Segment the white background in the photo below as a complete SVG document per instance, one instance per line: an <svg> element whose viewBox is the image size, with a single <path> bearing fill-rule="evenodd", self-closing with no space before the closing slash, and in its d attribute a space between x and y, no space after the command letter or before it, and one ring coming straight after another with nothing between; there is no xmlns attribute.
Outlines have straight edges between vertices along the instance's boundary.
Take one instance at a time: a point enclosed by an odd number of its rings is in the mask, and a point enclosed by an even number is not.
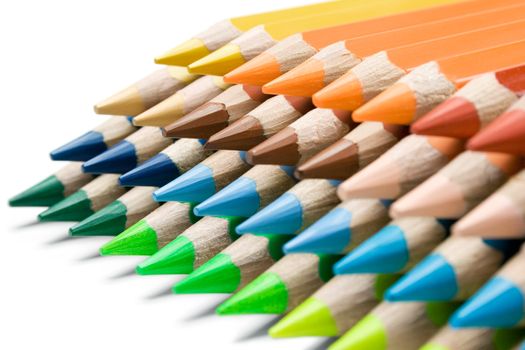
<svg viewBox="0 0 525 350"><path fill-rule="evenodd" d="M68 223L39 224L34 219L41 209L8 208L6 202L9 197L51 174L62 165L49 161L48 152L102 122L104 118L91 112L94 103L154 70L153 56L159 54L204 29L210 24L227 17L312 2L308 0L280 0L178 1L174 0L126 1L99 0L81 1L51 0L17 0L0 2L0 73L1 141L0 191L2 198L0 218L4 228L0 233L0 349L147 349L316 349L326 346L326 339L271 340L266 334L267 327L278 318L270 316L217 317L212 310L227 296L221 295L181 296L169 294L169 287L180 277L172 276L139 277L131 273L141 257L97 257L98 247L109 238L91 238L69 239L67 233Z"/></svg>

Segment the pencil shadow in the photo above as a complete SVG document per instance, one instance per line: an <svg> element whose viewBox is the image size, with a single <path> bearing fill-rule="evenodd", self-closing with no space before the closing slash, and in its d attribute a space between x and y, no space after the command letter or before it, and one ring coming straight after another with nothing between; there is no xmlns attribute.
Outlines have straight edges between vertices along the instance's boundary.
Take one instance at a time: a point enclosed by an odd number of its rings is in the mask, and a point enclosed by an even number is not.
<svg viewBox="0 0 525 350"><path fill-rule="evenodd" d="M167 287L162 289L161 289L158 291L145 297L146 300L153 300L157 299L162 298L173 295L173 293L171 287Z"/></svg>
<svg viewBox="0 0 525 350"><path fill-rule="evenodd" d="M134 267L130 269L127 269L115 275L109 277L110 280L116 280L128 277L134 276L136 275L136 271Z"/></svg>
<svg viewBox="0 0 525 350"><path fill-rule="evenodd" d="M221 302L217 303L215 303L204 309L186 318L185 317L185 321L196 321L198 320L216 315L215 311L219 305L221 305L227 298L226 296Z"/></svg>
<svg viewBox="0 0 525 350"><path fill-rule="evenodd" d="M18 231L42 225L43 223L37 220L35 220L15 226L12 228L16 231Z"/></svg>
<svg viewBox="0 0 525 350"><path fill-rule="evenodd" d="M67 242L71 241L75 239L75 237L72 237L66 234L65 236L61 236L50 241L46 242L46 245L50 246Z"/></svg>
<svg viewBox="0 0 525 350"><path fill-rule="evenodd" d="M85 256L78 259L76 260L79 262L84 262L89 261L100 258L102 257L98 251L96 252L95 252Z"/></svg>
<svg viewBox="0 0 525 350"><path fill-rule="evenodd" d="M243 342L263 337L266 337L268 334L268 329L270 328L278 322L281 318L282 317L277 317L273 319L256 328L256 329L236 339L237 342Z"/></svg>
<svg viewBox="0 0 525 350"><path fill-rule="evenodd" d="M337 338L333 337L335 338L329 338L325 339L311 347L306 350L324 350L328 348Z"/></svg>

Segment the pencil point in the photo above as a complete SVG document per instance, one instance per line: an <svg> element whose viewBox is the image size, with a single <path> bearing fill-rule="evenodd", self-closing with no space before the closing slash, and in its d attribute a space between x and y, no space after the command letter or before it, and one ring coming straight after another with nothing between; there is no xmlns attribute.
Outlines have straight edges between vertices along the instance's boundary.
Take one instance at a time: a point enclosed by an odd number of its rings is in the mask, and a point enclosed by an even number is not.
<svg viewBox="0 0 525 350"><path fill-rule="evenodd" d="M518 287L506 279L496 276L490 280L477 292L457 310L450 320L451 326L456 328L475 327L505 328L516 327L522 319L524 315L523 308L524 303L522 293Z"/></svg>
<svg viewBox="0 0 525 350"><path fill-rule="evenodd" d="M148 186L161 187L165 185L175 178L179 176L180 173L178 168L168 156L163 153L159 153L142 164L119 177L119 184L126 187L139 186Z"/></svg>
<svg viewBox="0 0 525 350"><path fill-rule="evenodd" d="M273 55L264 52L228 73L224 77L226 83L249 84L260 86L276 78L282 74L279 64Z"/></svg>
<svg viewBox="0 0 525 350"><path fill-rule="evenodd" d="M64 198L64 186L58 179L56 176L52 175L42 181L9 199L9 205L13 207L47 206L55 204Z"/></svg>
<svg viewBox="0 0 525 350"><path fill-rule="evenodd" d="M406 125L412 123L416 110L416 102L414 94L407 85L400 83L396 83L386 90L353 112L352 119L357 122L368 121L381 121L387 123Z"/></svg>
<svg viewBox="0 0 525 350"><path fill-rule="evenodd" d="M302 227L302 207L296 196L290 193L285 193L270 204L238 226L236 232L240 234L247 233L255 233L293 234Z"/></svg>
<svg viewBox="0 0 525 350"><path fill-rule="evenodd" d="M256 118L249 116L245 116L231 124L231 125L219 131L211 136L206 144L206 148L213 149L247 150L266 140L266 138L263 134L263 129L260 123Z"/></svg>
<svg viewBox="0 0 525 350"><path fill-rule="evenodd" d="M468 138L476 133L481 127L476 108L472 103L465 99L460 97L452 97L447 100L428 113L419 120L414 123L411 127L412 132L418 134L426 135L445 136L459 138Z"/></svg>
<svg viewBox="0 0 525 350"><path fill-rule="evenodd" d="M77 236L116 235L122 232L125 228L127 217L126 218L127 207L117 200L91 215L85 219L69 229L70 235Z"/></svg>
<svg viewBox="0 0 525 350"><path fill-rule="evenodd" d="M287 127L265 141L254 147L247 152L247 159L250 164L268 164L291 165L295 165L300 160L300 156L297 143L298 141L294 128Z"/></svg>
<svg viewBox="0 0 525 350"><path fill-rule="evenodd" d="M385 294L385 298L390 301L447 301L453 299L458 291L458 287L455 275L454 269L440 254L431 254L412 269L390 288Z"/></svg>
<svg viewBox="0 0 525 350"><path fill-rule="evenodd" d="M338 335L338 329L330 310L324 303L314 297L310 297L294 309L269 330L269 335L274 338L298 337L307 336L313 336L330 337Z"/></svg>
<svg viewBox="0 0 525 350"><path fill-rule="evenodd" d="M107 146L104 142L102 134L98 132L90 131L83 135L60 147L52 151L50 154L51 160L86 161L107 150Z"/></svg>
<svg viewBox="0 0 525 350"><path fill-rule="evenodd" d="M253 180L246 177L240 177L212 196L194 208L194 213L199 216L234 216L249 217L257 212L260 206L260 198L256 188L256 184Z"/></svg>
<svg viewBox="0 0 525 350"><path fill-rule="evenodd" d="M129 141L121 141L106 151L84 163L82 167L83 171L87 173L101 174L108 173L113 173L122 174L127 172L136 167L137 163L137 159L135 147Z"/></svg>
<svg viewBox="0 0 525 350"><path fill-rule="evenodd" d="M366 316L345 334L329 347L329 350L350 350L373 349L387 349L387 332L380 319L370 314Z"/></svg>
<svg viewBox="0 0 525 350"><path fill-rule="evenodd" d="M215 183L212 170L208 167L202 164L198 164L190 170L180 176L161 188L155 191L153 195L156 201L161 202L172 201L195 202L200 203L212 196L215 192Z"/></svg>
<svg viewBox="0 0 525 350"><path fill-rule="evenodd" d="M150 227L145 220L141 220L134 224L100 248L100 255L150 255L156 253L158 249L157 235L154 229Z"/></svg>
<svg viewBox="0 0 525 350"><path fill-rule="evenodd" d="M179 236L143 262L137 266L136 272L142 275L165 274L188 274L192 272L194 268L195 250L192 242L184 236Z"/></svg>
<svg viewBox="0 0 525 350"><path fill-rule="evenodd" d="M364 104L363 89L360 82L354 74L350 71L315 93L313 96L313 102L316 107L321 108L339 109L352 111Z"/></svg>
<svg viewBox="0 0 525 350"><path fill-rule="evenodd" d="M267 94L278 94L296 96L311 96L316 92L324 87L324 70L323 63L316 59L311 58L288 72L267 83L263 87L263 92Z"/></svg>
<svg viewBox="0 0 525 350"><path fill-rule="evenodd" d="M297 171L300 178L327 178L345 180L354 172L358 170L359 166L359 161L358 146L353 142L343 138L327 148L320 152L298 167Z"/></svg>
<svg viewBox="0 0 525 350"><path fill-rule="evenodd" d="M206 293L232 293L237 289L241 282L241 273L238 267L232 261L230 255L220 253L212 258L175 285L173 289L174 293L183 294Z"/></svg>
<svg viewBox="0 0 525 350"><path fill-rule="evenodd" d="M181 94L176 93L133 118L133 124L136 126L149 126L164 127L182 117L184 112L184 100Z"/></svg>
<svg viewBox="0 0 525 350"><path fill-rule="evenodd" d="M351 235L350 224L352 217L352 213L343 208L335 208L286 244L284 248L285 253L316 253L339 254L341 250L348 246L351 240Z"/></svg>
<svg viewBox="0 0 525 350"><path fill-rule="evenodd" d="M155 63L160 64L182 66L186 66L199 59L209 54L211 52L208 49L200 39L192 38L174 48L159 56L155 57Z"/></svg>
<svg viewBox="0 0 525 350"><path fill-rule="evenodd" d="M405 267L409 258L409 254L407 244L402 231L398 226L392 225L388 225L355 248L347 255L335 264L334 268L335 274L366 273L396 273Z"/></svg>
<svg viewBox="0 0 525 350"><path fill-rule="evenodd" d="M234 44L226 44L226 45L218 49L206 56L188 65L189 72L193 74L212 75L223 75L245 63L245 60L239 47Z"/></svg>
<svg viewBox="0 0 525 350"><path fill-rule="evenodd" d="M494 121L483 130L469 140L467 147L472 150L494 152L504 152L514 154L525 154L523 144L523 138L525 134L525 124L524 119L521 114L524 113L518 109L513 111L507 112Z"/></svg>
<svg viewBox="0 0 525 350"><path fill-rule="evenodd" d="M80 221L86 218L94 212L91 208L91 203L85 192L81 190L79 190L57 203L38 215L39 221Z"/></svg>
<svg viewBox="0 0 525 350"><path fill-rule="evenodd" d="M269 272L265 272L250 283L218 307L216 311L220 315L249 314L280 314L285 312L288 304L288 292L285 285L278 275Z"/></svg>
<svg viewBox="0 0 525 350"><path fill-rule="evenodd" d="M169 137L205 138L206 139L228 126L229 115L224 104L208 102L189 113L180 119L168 125L164 129L164 136Z"/></svg>
<svg viewBox="0 0 525 350"><path fill-rule="evenodd" d="M126 116L130 115L133 116L142 112L144 108L143 101L139 91L136 87L129 87L121 91L100 102L94 106L94 112L97 114L111 115Z"/></svg>

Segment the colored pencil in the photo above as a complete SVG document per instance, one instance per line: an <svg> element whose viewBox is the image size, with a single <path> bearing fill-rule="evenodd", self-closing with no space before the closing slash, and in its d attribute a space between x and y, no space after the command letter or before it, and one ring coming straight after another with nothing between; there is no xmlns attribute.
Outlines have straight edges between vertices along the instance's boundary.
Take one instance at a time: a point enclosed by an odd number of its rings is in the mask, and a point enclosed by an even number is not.
<svg viewBox="0 0 525 350"><path fill-rule="evenodd" d="M299 167L296 172L299 178L328 178L332 179L345 180L365 167L384 153L407 134L407 129L403 126L391 124L386 124L378 122L364 122L356 127L337 142L318 153Z"/></svg>
<svg viewBox="0 0 525 350"><path fill-rule="evenodd" d="M200 218L193 215L193 211L194 203L172 202L168 202L163 204L158 208L101 247L100 251L101 255L151 255L155 253L182 233L193 224L197 222Z"/></svg>
<svg viewBox="0 0 525 350"><path fill-rule="evenodd" d="M301 303L316 290L332 277L331 267L339 256L308 254L288 254L219 306L215 311L220 315L249 314L281 314L291 310Z"/></svg>
<svg viewBox="0 0 525 350"><path fill-rule="evenodd" d="M252 281L282 257L282 246L289 238L288 236L271 234L263 235L244 234L222 251L198 268L185 278L176 284L173 288L174 292L180 294L211 293L232 293L242 288Z"/></svg>
<svg viewBox="0 0 525 350"><path fill-rule="evenodd" d="M207 199L247 171L251 166L245 162L244 152L232 151L220 151L213 154L201 162L185 173L154 192L154 198L158 201L183 201L200 203Z"/></svg>
<svg viewBox="0 0 525 350"><path fill-rule="evenodd" d="M398 57L403 64L410 64L401 67L413 67L433 59L455 55L492 46L502 42L502 33L492 26L506 25L510 22L523 19L525 12L525 6L513 6L494 9L490 11L472 13L464 16L447 18L436 21L358 37L354 37L333 44L326 47L309 59L288 72L264 85L263 92L271 94L283 94L301 96L311 96L344 74L350 69L358 64L366 57L381 51L386 51L389 58L394 59L393 64L398 63L394 60ZM404 58L404 49L411 53L417 52L417 56ZM483 31L483 40L474 39L480 34L475 31ZM463 41L463 45L458 45L458 41Z"/></svg>
<svg viewBox="0 0 525 350"><path fill-rule="evenodd" d="M508 68L525 63L525 41L518 41L499 46L430 62L417 67L364 105L353 112L354 121L374 120L398 124L409 124L415 121L452 95L455 91L477 75ZM525 28L521 23L520 28ZM515 33L515 29L510 32Z"/></svg>
<svg viewBox="0 0 525 350"><path fill-rule="evenodd" d="M302 303L294 309L268 331L270 335L275 338L311 336L321 336L325 337L340 336L352 327L381 301L384 292L399 276L392 275L356 274L354 275L343 275L335 276Z"/></svg>
<svg viewBox="0 0 525 350"><path fill-rule="evenodd" d="M478 291L457 311L450 321L451 326L456 328L471 327L488 327L492 328L511 327L522 327L525 322L525 313L523 307L523 302L525 291L525 281L523 278L523 268L525 261L525 252L523 248L510 260Z"/></svg>
<svg viewBox="0 0 525 350"><path fill-rule="evenodd" d="M336 192L339 181L331 180L310 179L301 181L274 201L248 219L237 227L236 232L240 234L248 233L261 234L270 232L276 234L295 234L304 229L317 220L339 203Z"/></svg>
<svg viewBox="0 0 525 350"><path fill-rule="evenodd" d="M118 176L113 174L107 174L98 177L88 183L72 194L60 201L56 203L43 212L38 215L39 221L81 221L93 214L121 196L127 190L118 185Z"/></svg>
<svg viewBox="0 0 525 350"><path fill-rule="evenodd" d="M329 12L316 12L304 17L291 17L275 22L263 24L253 28L237 37L227 44L206 56L188 65L189 72L199 74L223 75L240 66L287 37L300 32L349 23L399 12L437 4L445 2L441 0L399 0L395 4L386 0L375 0L364 2L354 1L344 4Z"/></svg>
<svg viewBox="0 0 525 350"><path fill-rule="evenodd" d="M108 173L123 174L131 170L156 154L169 145L172 144L173 140L163 137L159 128L153 127L143 127L106 151L91 159L83 164L83 171L96 174L103 173Z"/></svg>
<svg viewBox="0 0 525 350"><path fill-rule="evenodd" d="M204 31L165 53L156 57L155 62L159 64L164 64L180 66L185 66L211 53L247 31L261 24L276 22L293 18L306 17L321 12L331 12L343 8L352 6L357 2L352 0L348 1L338 1L322 2L309 5L301 6L237 17L230 18L214 24Z"/></svg>
<svg viewBox="0 0 525 350"><path fill-rule="evenodd" d="M495 192L453 226L453 233L458 235L467 236L480 236L486 238L516 238L525 236L525 170L522 170Z"/></svg>
<svg viewBox="0 0 525 350"><path fill-rule="evenodd" d="M420 348L422 350L453 350L457 349L466 350L492 349L511 350L524 337L524 331L519 329L456 329L449 326L445 326Z"/></svg>
<svg viewBox="0 0 525 350"><path fill-rule="evenodd" d="M238 237L235 233L235 227L244 219L236 217L204 217L196 223L191 226L169 243L137 266L137 273L142 275L161 274L189 274L229 245Z"/></svg>
<svg viewBox="0 0 525 350"><path fill-rule="evenodd" d="M465 151L427 180L398 200L391 206L390 213L392 217L412 216L431 216L443 218L459 218L486 198L522 167L522 160L516 156L499 153L489 153L469 151Z"/></svg>
<svg viewBox="0 0 525 350"><path fill-rule="evenodd" d="M408 217L393 220L350 252L334 266L334 272L338 274L361 273L401 273L410 269L428 254L447 237L451 222L442 221L429 217Z"/></svg>
<svg viewBox="0 0 525 350"><path fill-rule="evenodd" d="M435 6L408 11L351 23L298 33L286 38L246 63L225 75L225 81L232 83L242 83L258 85L263 85L287 72L316 54L324 47L346 39L378 33L440 20L494 9L498 7L510 6L519 3L515 0L505 1L490 1L469 1L454 3L435 4Z"/></svg>
<svg viewBox="0 0 525 350"><path fill-rule="evenodd" d="M430 254L414 267L395 284L386 291L385 298L390 301L432 301L465 300L484 284L515 251L519 246L516 241L504 240L486 240L476 237L450 237L441 244Z"/></svg>
<svg viewBox="0 0 525 350"><path fill-rule="evenodd" d="M263 94L261 88L253 85L234 85L178 120L164 127L163 134L168 137L184 137L208 139L213 134L225 128L258 106L271 96Z"/></svg>
<svg viewBox="0 0 525 350"><path fill-rule="evenodd" d="M181 89L171 96L135 117L133 120L134 125L143 126L154 126L163 127L179 119L204 103L215 97L231 86L223 82L222 77L212 76L205 76L198 79Z"/></svg>
<svg viewBox="0 0 525 350"><path fill-rule="evenodd" d="M180 139L143 163L130 171L120 176L119 181L122 186L152 186L161 187L192 168L207 157L213 153L204 149L205 140L197 139Z"/></svg>
<svg viewBox="0 0 525 350"><path fill-rule="evenodd" d="M385 350L398 350L417 349L422 345L442 327L446 324L447 320L458 306L454 303L422 303L418 302L404 303L396 303L382 302L352 328L327 349L332 350L360 350L364 349Z"/></svg>
<svg viewBox="0 0 525 350"><path fill-rule="evenodd" d="M286 166L266 165L257 165L252 168L218 192L200 204L195 207L195 214L201 216L233 216L250 217L260 209L266 206L295 185L296 181L293 176L294 168Z"/></svg>
<svg viewBox="0 0 525 350"><path fill-rule="evenodd" d="M87 174L82 171L82 163L77 162L73 162L66 165L53 174L38 183L9 199L9 205L13 207L51 206L55 204L75 192L94 178L92 174Z"/></svg>
<svg viewBox="0 0 525 350"><path fill-rule="evenodd" d="M524 140L525 132L525 97L522 97L495 121L470 140L468 144L468 148L474 150L481 150L510 153L514 154L525 155L525 144Z"/></svg>
<svg viewBox="0 0 525 350"><path fill-rule="evenodd" d="M115 201L109 204L69 229L70 235L75 236L91 236L100 235L115 236L117 235L143 218L158 207L160 205L152 199L152 194L156 187L136 187L125 193Z"/></svg>
<svg viewBox="0 0 525 350"><path fill-rule="evenodd" d="M186 69L181 67L165 67L154 72L119 92L100 102L93 107L97 114L109 114L127 116L136 116L172 95L189 83L198 78L198 76L188 73Z"/></svg>
<svg viewBox="0 0 525 350"><path fill-rule="evenodd" d="M266 140L314 108L309 98L299 97L291 97L279 95L268 100L229 126L213 135L209 139L206 147L213 149L224 149L247 150Z"/></svg>
<svg viewBox="0 0 525 350"><path fill-rule="evenodd" d="M389 202L375 199L354 199L342 203L322 217L285 245L284 249L285 253L299 253L301 252L310 253L342 254L348 251L375 233L389 221L388 210Z"/></svg>
<svg viewBox="0 0 525 350"><path fill-rule="evenodd" d="M383 198L394 199L408 192L436 172L463 150L463 141L451 138L430 136L410 135L403 139L377 159L360 171L341 184L338 190L339 197L343 200L359 197Z"/></svg>
<svg viewBox="0 0 525 350"><path fill-rule="evenodd" d="M470 81L453 95L414 123L411 127L411 131L418 134L435 135L462 138L469 138L485 127L519 99L517 94L525 91L525 64L505 70L493 73L488 73Z"/></svg>
<svg viewBox="0 0 525 350"><path fill-rule="evenodd" d="M251 149L247 153L247 159L252 164L268 164L291 165L301 164L324 148L338 140L351 130L356 125L352 120L350 112L325 109L314 109L303 116L270 138Z"/></svg>
<svg viewBox="0 0 525 350"><path fill-rule="evenodd" d="M131 118L114 118L112 117L96 127L92 130L54 150L50 154L51 160L86 161L100 154L116 143L122 140L138 129L132 125Z"/></svg>

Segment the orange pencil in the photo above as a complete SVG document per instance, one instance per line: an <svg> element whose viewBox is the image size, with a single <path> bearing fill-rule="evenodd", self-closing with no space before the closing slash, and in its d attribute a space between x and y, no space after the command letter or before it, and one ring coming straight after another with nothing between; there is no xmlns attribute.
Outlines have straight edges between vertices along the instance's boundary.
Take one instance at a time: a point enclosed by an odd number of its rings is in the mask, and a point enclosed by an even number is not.
<svg viewBox="0 0 525 350"><path fill-rule="evenodd" d="M331 106L348 110L355 110L382 92L411 70L429 61L439 61L448 60L457 57L469 57L475 52L519 41L523 39L523 21L517 21L508 24L490 27L440 38L382 51L368 57L359 64L321 90L313 95L315 105L324 108L336 108Z"/></svg>
<svg viewBox="0 0 525 350"><path fill-rule="evenodd" d="M525 90L525 64L508 69L485 74L469 82L452 96L420 119L411 126L411 131L417 134L435 135L462 138L469 138L485 127L514 103Z"/></svg>
<svg viewBox="0 0 525 350"><path fill-rule="evenodd" d="M325 47L336 42L352 38L430 22L452 17L466 15L477 12L492 10L496 8L521 4L520 0L489 0L487 1L468 1L434 7L387 16L380 17L368 20L299 33L288 37L246 63L225 75L225 81L231 83L240 83L262 85L276 78L311 57Z"/></svg>
<svg viewBox="0 0 525 350"><path fill-rule="evenodd" d="M525 40L515 42L441 60L432 61L418 67L412 71L386 90L355 111L353 117L355 121L372 120L398 124L410 124L434 108L455 92L459 88L480 74L505 69L525 63ZM525 30L525 25L521 28Z"/></svg>
<svg viewBox="0 0 525 350"><path fill-rule="evenodd" d="M468 144L468 149L477 150L503 152L522 155L525 155L525 97L522 97L504 113L499 117L485 129L471 139Z"/></svg>
<svg viewBox="0 0 525 350"><path fill-rule="evenodd" d="M457 17L442 20L359 37L355 37L328 46L302 64L265 85L263 91L269 94L281 94L305 96L311 96L358 64L366 57L382 50L387 50L421 43L421 47L412 51L417 53L410 62L417 65L429 60L468 52L501 43L501 39L507 38L501 30L488 29L497 26L506 25L514 21L523 20L525 13L525 4L520 6L514 6ZM477 34L468 32L478 31L483 29L487 29L486 33ZM517 33L514 37L508 36L508 40L519 37ZM463 41L463 45L455 44ZM444 40L435 40L440 38Z"/></svg>

